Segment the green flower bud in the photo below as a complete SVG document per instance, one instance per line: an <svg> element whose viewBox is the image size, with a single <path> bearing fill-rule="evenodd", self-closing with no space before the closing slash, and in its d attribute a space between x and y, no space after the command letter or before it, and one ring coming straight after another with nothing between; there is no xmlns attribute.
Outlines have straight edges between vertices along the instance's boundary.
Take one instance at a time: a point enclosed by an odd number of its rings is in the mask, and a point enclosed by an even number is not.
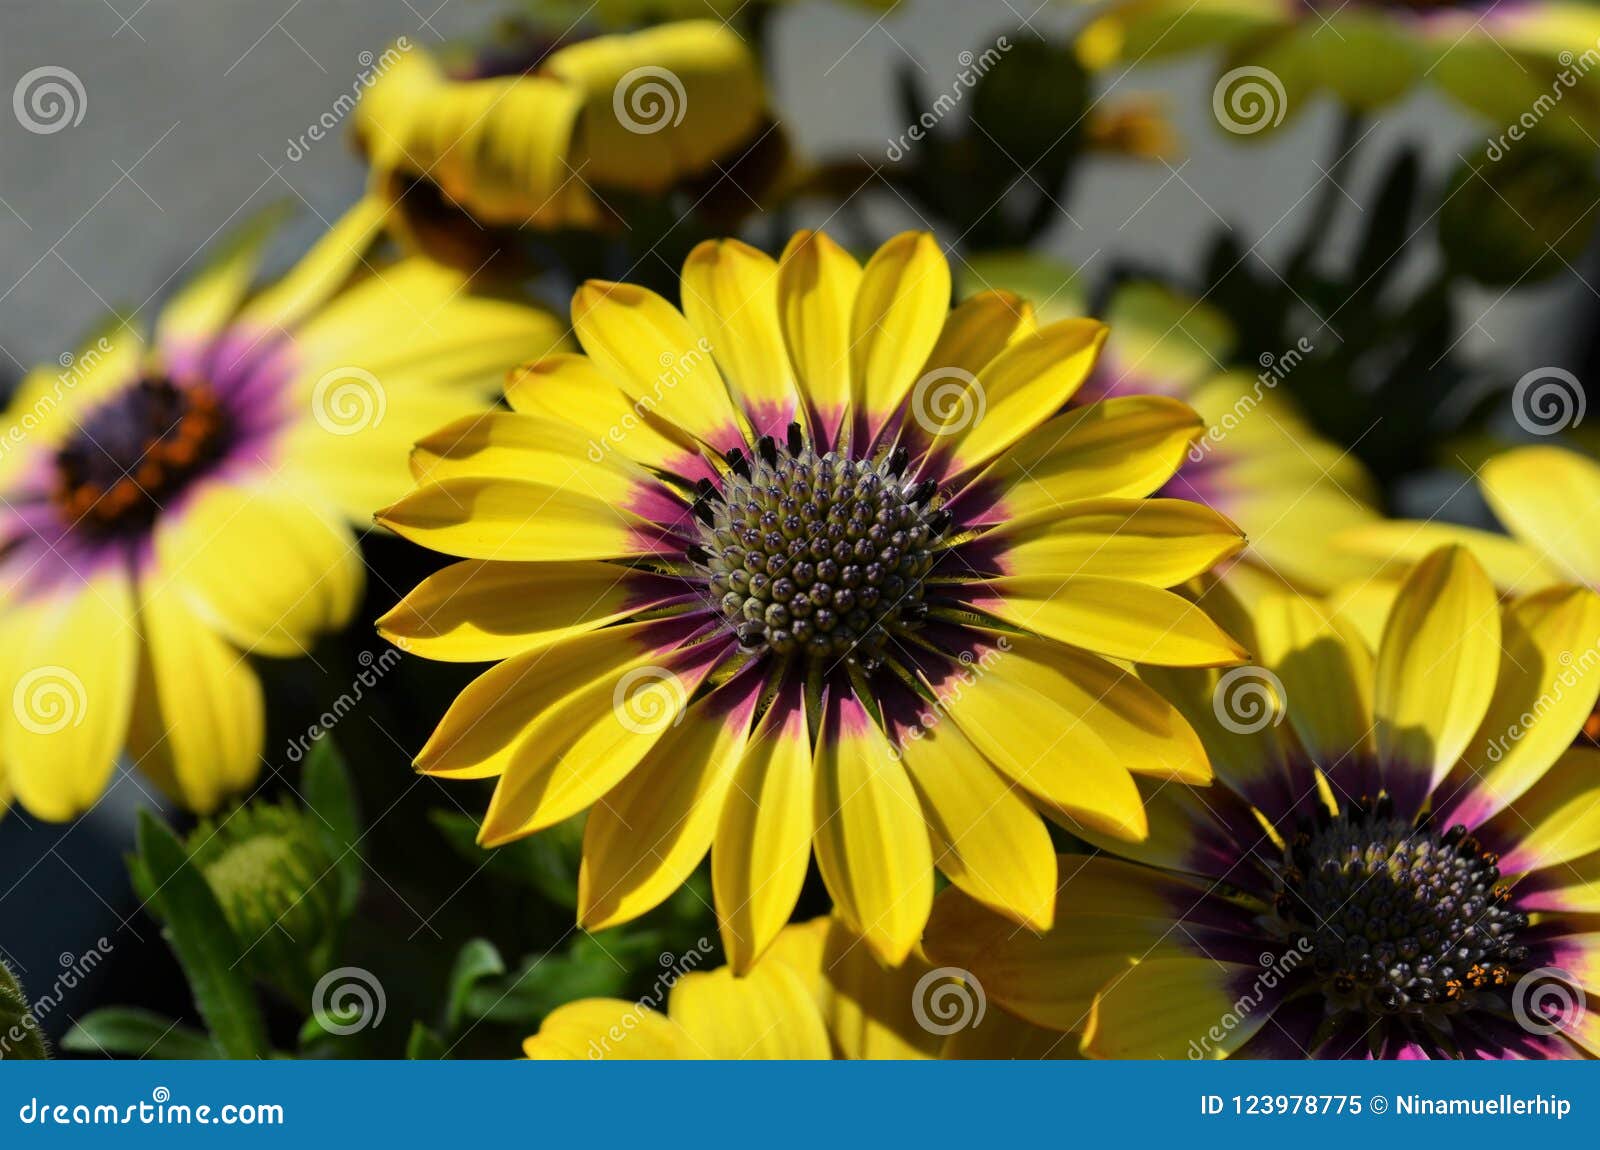
<svg viewBox="0 0 1600 1150"><path fill-rule="evenodd" d="M48 1058L48 1052L36 1019L19 983L5 963L0 960L0 1060L11 1059L39 1060Z"/></svg>

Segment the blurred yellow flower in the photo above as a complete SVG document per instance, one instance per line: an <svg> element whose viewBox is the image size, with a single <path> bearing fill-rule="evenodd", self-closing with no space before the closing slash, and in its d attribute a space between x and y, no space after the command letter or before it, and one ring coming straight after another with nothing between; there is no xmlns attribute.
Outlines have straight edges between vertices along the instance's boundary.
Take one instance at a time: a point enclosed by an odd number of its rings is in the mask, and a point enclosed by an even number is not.
<svg viewBox="0 0 1600 1150"><path fill-rule="evenodd" d="M372 505L405 489L405 450L423 428L482 405L511 361L562 346L562 329L551 315L510 298L472 291L468 277L418 259L378 260L371 253L384 210L369 200L351 211L280 282L251 295L251 280L272 229L266 218L236 237L163 307L151 345L123 318L74 354L30 372L9 404L0 441L0 595L5 607L0 749L6 784L36 817L65 820L95 804L124 750L158 785L192 810L208 812L256 779L263 749L262 694L246 654L292 656L349 619L363 592L363 568L353 525L365 525Z"/></svg>
<svg viewBox="0 0 1600 1150"><path fill-rule="evenodd" d="M1485 5L1474 0L1371 0L1359 3L1323 3L1318 0L1114 0L1080 33L1077 52L1087 66L1134 65L1212 49L1224 50L1224 71L1214 91L1214 111L1225 128L1247 137L1277 126L1299 112L1319 91L1328 90L1348 107L1370 111L1394 100L1428 82L1492 121L1510 124L1531 113L1581 146L1600 123L1600 78L1588 73L1600 60L1600 8L1575 0L1533 0Z"/></svg>
<svg viewBox="0 0 1600 1150"><path fill-rule="evenodd" d="M772 119L758 62L743 39L723 23L703 19L579 41L530 60L509 74L453 79L426 51L412 46L376 78L356 109L356 134L372 168L372 187L400 210L395 219L410 238L444 254L485 227L597 228L615 223L619 196L659 197L675 187L699 181L694 196L705 196L724 180L739 185L710 197L743 211L781 176L788 161L784 135ZM452 218L460 211L474 222Z"/></svg>
<svg viewBox="0 0 1600 1150"><path fill-rule="evenodd" d="M554 1010L524 1045L525 1056L535 1059L648 1060L725 1059L879 1059L1073 1057L1076 1046L1052 1031L988 1009L981 986L961 985L954 972L935 970L919 952L897 967L881 967L839 919L823 917L784 928L762 960L743 978L726 968L705 972L664 971L643 1001L586 998Z"/></svg>

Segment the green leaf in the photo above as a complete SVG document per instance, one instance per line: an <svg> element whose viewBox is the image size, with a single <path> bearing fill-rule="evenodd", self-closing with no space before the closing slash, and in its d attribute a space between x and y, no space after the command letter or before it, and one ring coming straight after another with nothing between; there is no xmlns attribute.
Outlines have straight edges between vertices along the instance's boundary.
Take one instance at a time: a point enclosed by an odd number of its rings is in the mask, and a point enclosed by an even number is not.
<svg viewBox="0 0 1600 1150"><path fill-rule="evenodd" d="M486 978L504 974L506 969L503 959L493 944L486 939L471 939L462 947L456 958L450 978L446 1023L447 1030L453 1034L459 1026L470 995L475 986Z"/></svg>
<svg viewBox="0 0 1600 1150"><path fill-rule="evenodd" d="M551 901L566 909L575 909L577 905L577 880L584 816L580 815L535 834L492 850L485 859L485 850L477 844L478 824L468 816L456 812L436 810L429 815L454 850L469 862L505 879L534 889Z"/></svg>
<svg viewBox="0 0 1600 1150"><path fill-rule="evenodd" d="M138 851L154 888L153 901L166 925L163 933L185 972L196 1006L222 1052L230 1058L255 1058L268 1054L265 1030L255 997L241 964L243 952L206 880L190 863L181 844L166 827L147 811L141 812L138 830Z"/></svg>
<svg viewBox="0 0 1600 1150"><path fill-rule="evenodd" d="M79 1019L61 1041L62 1048L75 1053L124 1055L137 1058L204 1060L221 1058L221 1053L208 1035L179 1025L175 1021L157 1013L135 1008L115 1007L97 1010Z"/></svg>
<svg viewBox="0 0 1600 1150"><path fill-rule="evenodd" d="M339 886L339 905L341 917L348 919L353 912L360 894L362 863L358 845L362 834L359 810L350 776L343 758L330 736L323 735L312 745L303 770L303 787L305 804L336 863Z"/></svg>
<svg viewBox="0 0 1600 1150"><path fill-rule="evenodd" d="M43 1060L50 1056L30 1005L17 981L4 962L0 962L0 1059Z"/></svg>
<svg viewBox="0 0 1600 1150"><path fill-rule="evenodd" d="M446 1056L446 1048L442 1039L424 1024L419 1021L414 1023L407 1042L406 1057L410 1060L440 1060Z"/></svg>
<svg viewBox="0 0 1600 1150"><path fill-rule="evenodd" d="M520 969L504 978L485 982L471 992L464 1012L468 1017L524 1026L535 1025L559 1005L582 998L623 996L630 983L635 959L645 953L659 953L662 937L654 931L631 936L604 931L605 944L588 935L578 936L566 950L525 959Z"/></svg>

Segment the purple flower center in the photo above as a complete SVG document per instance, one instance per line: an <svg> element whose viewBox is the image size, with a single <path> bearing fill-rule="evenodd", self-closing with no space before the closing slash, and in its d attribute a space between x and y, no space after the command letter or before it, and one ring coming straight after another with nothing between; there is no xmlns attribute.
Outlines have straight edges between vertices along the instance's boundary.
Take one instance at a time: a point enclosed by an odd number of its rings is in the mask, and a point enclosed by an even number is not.
<svg viewBox="0 0 1600 1150"><path fill-rule="evenodd" d="M214 390L203 384L179 384L161 376L140 379L91 410L56 454L54 498L70 522L98 535L119 535L147 531L160 511L196 477L210 468L224 453L231 438L231 423Z"/></svg>
<svg viewBox="0 0 1600 1150"><path fill-rule="evenodd" d="M785 444L763 436L752 458L734 449L721 488L703 480L695 510L702 542L688 553L706 579L710 598L718 603L727 624L747 650L846 659L872 670L892 632L917 626L926 617L922 583L933 564L932 543L950 522L950 513L934 510L939 490L935 481L914 482L904 477L909 454L903 449L876 459L853 459L834 451L818 454L804 440L798 425L791 425Z"/></svg>

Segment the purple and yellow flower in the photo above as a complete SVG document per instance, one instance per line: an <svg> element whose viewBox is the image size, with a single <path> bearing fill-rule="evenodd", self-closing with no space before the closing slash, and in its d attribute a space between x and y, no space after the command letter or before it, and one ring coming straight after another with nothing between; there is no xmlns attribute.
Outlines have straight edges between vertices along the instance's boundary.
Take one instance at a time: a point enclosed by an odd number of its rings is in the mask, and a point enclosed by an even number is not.
<svg viewBox="0 0 1600 1150"><path fill-rule="evenodd" d="M208 812L257 778L262 745L262 693L246 655L291 656L350 619L363 589L363 568L354 530L376 502L405 490L405 450L422 428L481 405L510 360L561 345L561 331L552 316L517 301L469 291L468 277L418 260L369 262L383 210L366 201L344 218L281 281L253 295L249 287L270 229L265 220L233 241L164 306L149 345L125 319L63 361L30 372L9 404L0 463L0 591L5 603L4 707L0 709L0 760L7 785L31 814L67 820L96 803L124 751L164 790L192 810Z"/></svg>
<svg viewBox="0 0 1600 1150"><path fill-rule="evenodd" d="M1600 1022L1580 1004L1600 991L1600 939L1592 928L1600 896L1600 752L1572 745L1600 691L1600 598L1587 588L1554 587L1500 604L1492 582L1466 549L1447 546L1418 563L1399 594L1375 656L1350 625L1300 596L1270 596L1247 619L1236 604L1218 615L1257 646L1263 665L1224 673L1162 672L1157 675L1207 742L1219 787L1151 787L1149 837L1136 845L1085 833L1105 854L1064 856L1056 926L1043 938L1016 929L959 892L942 894L926 940L931 958L967 969L1003 1008L1034 1024L1080 1034L1085 1053L1105 1057L1571 1057L1600 1054Z"/></svg>
<svg viewBox="0 0 1600 1150"><path fill-rule="evenodd" d="M1169 590L1238 552L1243 539L1225 516L1191 501L1146 497L1172 476L1200 422L1182 403L1159 397L1061 410L1090 374L1106 329L1085 318L1036 325L1031 308L1011 293L983 292L951 310L951 271L932 236L906 232L860 263L823 234L799 233L777 261L737 241L707 242L690 253L681 277L682 310L640 286L590 281L575 294L572 322L585 354L550 357L521 370L507 390L512 411L466 418L422 440L413 459L420 486L378 518L406 538L463 560L422 583L379 623L385 634L428 658L500 662L464 690L419 755L418 768L435 776L498 779L480 835L492 847L588 809L578 914L589 929L629 920L662 901L710 851L714 892L731 967L746 971L791 917L813 849L837 912L888 963L906 958L932 906L934 865L976 898L1037 929L1049 924L1056 863L1040 812L1137 840L1147 831L1134 773L1201 782L1210 775L1202 748L1176 710L1119 662L1193 666L1238 663L1244 652L1192 604Z"/></svg>
<svg viewBox="0 0 1600 1150"><path fill-rule="evenodd" d="M1382 107L1427 82L1493 122L1512 123L1533 115L1541 126L1583 144L1600 121L1600 90L1587 72L1600 60L1600 10L1575 0L1377 0L1337 3L1314 0L1114 0L1079 34L1078 51L1085 64L1094 68L1150 62L1211 50L1222 50L1225 70L1214 101L1220 121L1238 133L1253 134L1287 121L1321 91L1329 91L1348 107L1365 111Z"/></svg>
<svg viewBox="0 0 1600 1150"><path fill-rule="evenodd" d="M1129 281L1112 292L1103 316L1111 332L1092 376L1070 402L1076 406L1108 399L1113 407L1143 403L1142 395L1178 399L1198 412L1205 424L1159 495L1203 502L1240 524L1250 544L1230 569L1241 590L1287 586L1322 592L1367 573L1371 566L1333 543L1335 534L1377 521L1375 485L1358 460L1315 433L1280 386L1314 349L1305 342L1263 359L1256 374L1225 368L1236 338L1225 316L1204 302L1152 281ZM1087 313L1084 293L1069 267L1032 255L976 256L968 262L967 286L1014 290L1037 301L1039 316L1046 321Z"/></svg>

